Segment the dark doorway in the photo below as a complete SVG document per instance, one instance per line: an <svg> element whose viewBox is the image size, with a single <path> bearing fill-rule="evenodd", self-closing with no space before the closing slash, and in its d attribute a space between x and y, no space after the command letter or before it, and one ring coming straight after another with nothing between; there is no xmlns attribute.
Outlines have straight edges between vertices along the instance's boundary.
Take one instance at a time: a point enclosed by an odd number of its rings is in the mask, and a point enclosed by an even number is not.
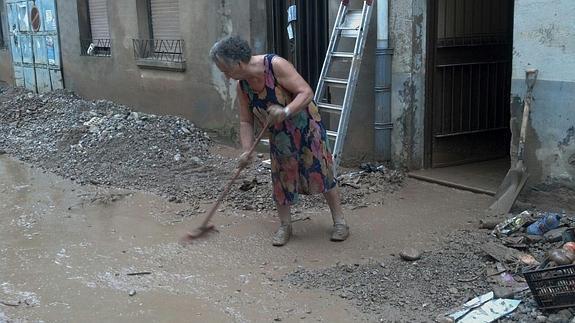
<svg viewBox="0 0 575 323"><path fill-rule="evenodd" d="M296 0L267 0L268 28L268 37L269 51L277 54L289 60L296 68L314 90L321 71L329 39L329 35L328 0L316 0L312 1ZM293 38L290 39L288 32L288 7L296 5L297 19L292 22L293 34Z"/></svg>
<svg viewBox="0 0 575 323"><path fill-rule="evenodd" d="M428 10L428 63L426 118L425 167L442 167L507 157L509 153L510 135L509 125L510 111L510 94L514 0L430 0Z"/></svg>

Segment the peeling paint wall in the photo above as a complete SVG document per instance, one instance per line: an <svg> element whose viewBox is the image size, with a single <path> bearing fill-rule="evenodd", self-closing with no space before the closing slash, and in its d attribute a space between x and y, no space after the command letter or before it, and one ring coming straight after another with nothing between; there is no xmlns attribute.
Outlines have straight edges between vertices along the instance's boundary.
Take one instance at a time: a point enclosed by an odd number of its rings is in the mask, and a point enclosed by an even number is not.
<svg viewBox="0 0 575 323"><path fill-rule="evenodd" d="M392 68L392 119L394 126L392 133L392 157L395 165L416 169L423 167L425 84L426 11L427 9L426 0L410 0L408 1L391 1L390 6L390 33L391 45L394 49Z"/></svg>
<svg viewBox="0 0 575 323"><path fill-rule="evenodd" d="M532 107L526 142L526 162L530 176L529 184L533 185L541 183L566 185L575 189L575 18L575 0L515 0L513 73L512 86L512 117L511 124L513 135L511 154L516 156L522 110L522 101L525 91L525 69L534 68L539 69L539 75L534 92L535 101Z"/></svg>

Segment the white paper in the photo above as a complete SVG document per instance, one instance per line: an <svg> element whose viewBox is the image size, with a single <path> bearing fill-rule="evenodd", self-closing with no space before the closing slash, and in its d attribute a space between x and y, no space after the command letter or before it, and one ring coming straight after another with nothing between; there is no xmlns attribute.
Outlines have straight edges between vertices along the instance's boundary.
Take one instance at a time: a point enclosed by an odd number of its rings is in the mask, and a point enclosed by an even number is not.
<svg viewBox="0 0 575 323"><path fill-rule="evenodd" d="M486 302L493 299L494 297L494 292L490 292L483 295L476 297L475 298L470 300L461 306L457 311L453 313L448 315L450 317L454 319L455 320L457 320L465 315L471 310L475 308L480 306Z"/></svg>
<svg viewBox="0 0 575 323"><path fill-rule="evenodd" d="M288 8L288 23L289 23L293 21L297 20L297 10L295 5L293 5Z"/></svg>
<svg viewBox="0 0 575 323"><path fill-rule="evenodd" d="M515 310L521 302L520 300L504 299L494 299L496 300L491 300L482 305L481 307L473 310L463 317L458 323L490 323L502 317L507 315Z"/></svg>
<svg viewBox="0 0 575 323"><path fill-rule="evenodd" d="M293 29L291 24L289 24L287 28L288 36L288 37L290 40L294 38L294 36Z"/></svg>

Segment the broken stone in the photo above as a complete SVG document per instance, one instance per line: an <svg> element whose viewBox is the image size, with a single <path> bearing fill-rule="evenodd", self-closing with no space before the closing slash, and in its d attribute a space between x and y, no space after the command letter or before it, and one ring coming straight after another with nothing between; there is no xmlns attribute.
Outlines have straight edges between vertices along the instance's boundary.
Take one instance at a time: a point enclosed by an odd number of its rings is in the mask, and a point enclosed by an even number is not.
<svg viewBox="0 0 575 323"><path fill-rule="evenodd" d="M402 259L408 261L413 261L417 260L421 258L421 252L413 248L404 248L399 254Z"/></svg>
<svg viewBox="0 0 575 323"><path fill-rule="evenodd" d="M130 290L128 294L129 296L133 296L136 295L136 291L134 290Z"/></svg>
<svg viewBox="0 0 575 323"><path fill-rule="evenodd" d="M569 228L563 227L559 228L553 229L545 233L544 236L545 241L552 242L557 242L562 240L562 238L563 232L567 230Z"/></svg>

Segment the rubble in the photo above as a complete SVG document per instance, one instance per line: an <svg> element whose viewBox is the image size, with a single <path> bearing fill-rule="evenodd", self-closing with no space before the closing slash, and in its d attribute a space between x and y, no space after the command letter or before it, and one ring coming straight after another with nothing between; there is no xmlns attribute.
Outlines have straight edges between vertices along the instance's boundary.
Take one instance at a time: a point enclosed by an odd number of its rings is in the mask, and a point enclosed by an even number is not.
<svg viewBox="0 0 575 323"><path fill-rule="evenodd" d="M195 206L187 215L197 214L200 209L197 204L201 200L216 199L235 169L237 160L210 153L213 141L206 133L188 120L176 116L148 114L132 111L129 107L106 100L86 100L68 91L62 90L38 95L19 88L3 88L0 97L0 154L7 153L33 165L83 184L109 186L131 190L144 190L163 196L176 203L185 201ZM354 176L361 187L341 186L342 204L352 208L383 204L384 193L391 193L400 187L404 178L403 172L381 167L375 171ZM255 211L273 210L275 206L271 197L271 179L269 171L261 162L244 171L242 178L253 183L246 184L240 179L224 202L237 209ZM311 197L303 196L295 210L325 208L325 199L320 195ZM206 180L214 184L206 186Z"/></svg>

